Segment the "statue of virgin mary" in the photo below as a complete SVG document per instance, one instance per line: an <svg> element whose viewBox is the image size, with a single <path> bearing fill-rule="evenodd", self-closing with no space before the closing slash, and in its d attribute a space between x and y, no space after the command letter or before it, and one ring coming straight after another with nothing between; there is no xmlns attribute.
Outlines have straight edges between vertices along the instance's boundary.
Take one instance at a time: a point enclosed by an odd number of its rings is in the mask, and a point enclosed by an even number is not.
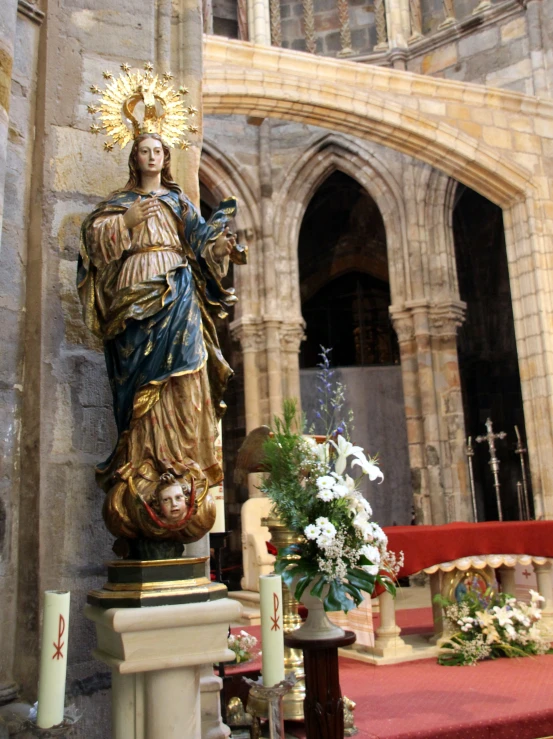
<svg viewBox="0 0 553 739"><path fill-rule="evenodd" d="M233 289L225 289L221 283L230 262L245 263L245 248L238 246L228 224L236 209L235 200L223 201L207 223L171 177L169 148L158 133L136 135L129 158L129 182L98 205L83 223L77 283L86 325L103 340L118 436L113 453L96 469L97 481L106 493L103 515L109 531L131 546L120 552L137 558L136 540L166 539L184 543L197 540L213 526L215 510L208 488L220 482L223 473L215 452L216 425L225 407L221 399L232 371L221 353L213 319L236 301ZM190 494L186 515L179 521L167 521L158 515L155 504L162 475L168 474Z"/></svg>

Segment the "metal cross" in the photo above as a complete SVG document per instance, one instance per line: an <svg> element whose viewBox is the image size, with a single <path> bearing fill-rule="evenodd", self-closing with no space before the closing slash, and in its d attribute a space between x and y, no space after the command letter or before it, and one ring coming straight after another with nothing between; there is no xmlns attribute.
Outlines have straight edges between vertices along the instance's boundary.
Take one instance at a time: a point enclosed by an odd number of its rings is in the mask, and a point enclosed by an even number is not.
<svg viewBox="0 0 553 739"><path fill-rule="evenodd" d="M498 520L501 521L503 520L500 495L499 468L500 464L495 451L495 439L503 439L507 436L505 432L494 433L491 419L488 417L485 423L487 431L486 435L476 437L475 441L479 443L487 441L490 453L490 459L489 463L494 479L494 486L498 511Z"/></svg>

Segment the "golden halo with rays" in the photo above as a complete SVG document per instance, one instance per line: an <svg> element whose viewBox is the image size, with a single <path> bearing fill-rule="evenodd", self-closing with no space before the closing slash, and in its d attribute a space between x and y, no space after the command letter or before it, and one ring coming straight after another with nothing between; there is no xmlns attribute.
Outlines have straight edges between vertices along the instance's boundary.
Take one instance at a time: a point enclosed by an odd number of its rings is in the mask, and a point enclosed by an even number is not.
<svg viewBox="0 0 553 739"><path fill-rule="evenodd" d="M170 72L165 72L162 77L153 74L153 65L148 61L144 66L144 72L139 70L133 71L128 63L121 64L122 73L117 79L109 72L102 73L108 84L105 90L101 90L97 85L91 85L90 89L92 93L101 96L97 104L88 106L88 112L99 117L89 128L93 134L103 133L112 139L113 143L106 141L103 148L107 151L111 151L114 143L118 143L122 149L142 133L158 133L169 147L179 146L188 149L189 143L184 136L188 132L197 132L199 127L187 125L188 116L197 113L196 109L185 105L183 98L189 91L182 86L177 92L170 83L172 76Z"/></svg>

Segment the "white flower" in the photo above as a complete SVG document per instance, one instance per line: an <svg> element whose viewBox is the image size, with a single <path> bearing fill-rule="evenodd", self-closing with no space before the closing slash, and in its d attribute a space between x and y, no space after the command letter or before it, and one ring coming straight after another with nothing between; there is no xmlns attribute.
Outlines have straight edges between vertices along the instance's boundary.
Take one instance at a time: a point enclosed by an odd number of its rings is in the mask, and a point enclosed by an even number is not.
<svg viewBox="0 0 553 739"><path fill-rule="evenodd" d="M334 539L336 535L336 529L334 525L328 520L326 523L320 526L321 533L322 535L331 539Z"/></svg>
<svg viewBox="0 0 553 739"><path fill-rule="evenodd" d="M342 498L347 496L349 492L348 488L345 484L341 484L339 483L335 485L333 490L335 499L336 498Z"/></svg>
<svg viewBox="0 0 553 739"><path fill-rule="evenodd" d="M512 624L511 620L512 612L507 611L505 607L494 606L492 610L493 610L495 618L500 626L505 627Z"/></svg>
<svg viewBox="0 0 553 739"><path fill-rule="evenodd" d="M329 519L321 516L316 519L315 524L319 527L323 527L324 525L329 523Z"/></svg>
<svg viewBox="0 0 553 739"><path fill-rule="evenodd" d="M314 450L317 457L322 464L326 466L329 462L329 447L328 443L319 444L317 443Z"/></svg>
<svg viewBox="0 0 553 739"><path fill-rule="evenodd" d="M316 497L324 502L329 502L333 500L335 496L333 491L328 489L322 489L317 495Z"/></svg>
<svg viewBox="0 0 553 739"><path fill-rule="evenodd" d="M368 501L364 498L361 498L361 503L364 509L369 517L372 516L373 511Z"/></svg>
<svg viewBox="0 0 553 739"><path fill-rule="evenodd" d="M382 482L384 480L384 476L382 472L378 466L364 457L362 459L359 455L352 463L352 467L356 465L360 466L362 469L364 474L368 475L370 480L373 481L380 477Z"/></svg>
<svg viewBox="0 0 553 739"><path fill-rule="evenodd" d="M342 435L337 435L337 443L329 439L329 443L333 445L337 452L337 458L335 464L335 470L337 474L342 475L346 468L348 456L355 455L359 453L363 454L363 450L361 447L355 446L350 442L345 439Z"/></svg>
<svg viewBox="0 0 553 739"><path fill-rule="evenodd" d="M334 487L336 480L331 476L328 475L317 478L316 484L320 491L326 489L330 490Z"/></svg>
<svg viewBox="0 0 553 739"><path fill-rule="evenodd" d="M314 540L319 536L320 532L319 528L312 524L307 525L304 530L304 534L307 539Z"/></svg>
<svg viewBox="0 0 553 739"><path fill-rule="evenodd" d="M537 592L531 589L530 588L529 592L531 596L531 600L533 604L535 604L539 602L545 602L545 598Z"/></svg>
<svg viewBox="0 0 553 739"><path fill-rule="evenodd" d="M377 540L381 545L386 546L388 542L388 537L377 523L371 523L372 531L375 540Z"/></svg>
<svg viewBox="0 0 553 739"><path fill-rule="evenodd" d="M376 547L366 544L360 549L360 553L365 556L371 561L373 565L380 564L381 556L379 551Z"/></svg>
<svg viewBox="0 0 553 739"><path fill-rule="evenodd" d="M374 564L372 565L366 565L362 566L362 569L368 574L372 576L374 576L378 575L380 569L378 565Z"/></svg>

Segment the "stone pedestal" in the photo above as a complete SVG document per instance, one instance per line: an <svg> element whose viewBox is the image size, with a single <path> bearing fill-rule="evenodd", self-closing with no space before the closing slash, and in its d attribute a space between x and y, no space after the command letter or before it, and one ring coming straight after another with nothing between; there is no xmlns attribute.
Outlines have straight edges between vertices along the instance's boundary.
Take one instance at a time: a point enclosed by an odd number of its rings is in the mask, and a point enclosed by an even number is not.
<svg viewBox="0 0 553 739"><path fill-rule="evenodd" d="M393 597L385 590L379 597L381 624L376 631L375 646L368 651L379 657L388 658L404 657L411 654L413 650L412 646L405 643L400 637L401 629L396 623L395 618L395 606Z"/></svg>
<svg viewBox="0 0 553 739"><path fill-rule="evenodd" d="M98 647L94 652L94 656L112 669L112 711L113 739L180 739L185 736L189 739L202 739L202 724L200 702L200 687L201 665L232 660L234 655L227 647L228 625L240 618L240 604L226 598L212 602L129 609L103 609L87 604L84 614L95 623Z"/></svg>

